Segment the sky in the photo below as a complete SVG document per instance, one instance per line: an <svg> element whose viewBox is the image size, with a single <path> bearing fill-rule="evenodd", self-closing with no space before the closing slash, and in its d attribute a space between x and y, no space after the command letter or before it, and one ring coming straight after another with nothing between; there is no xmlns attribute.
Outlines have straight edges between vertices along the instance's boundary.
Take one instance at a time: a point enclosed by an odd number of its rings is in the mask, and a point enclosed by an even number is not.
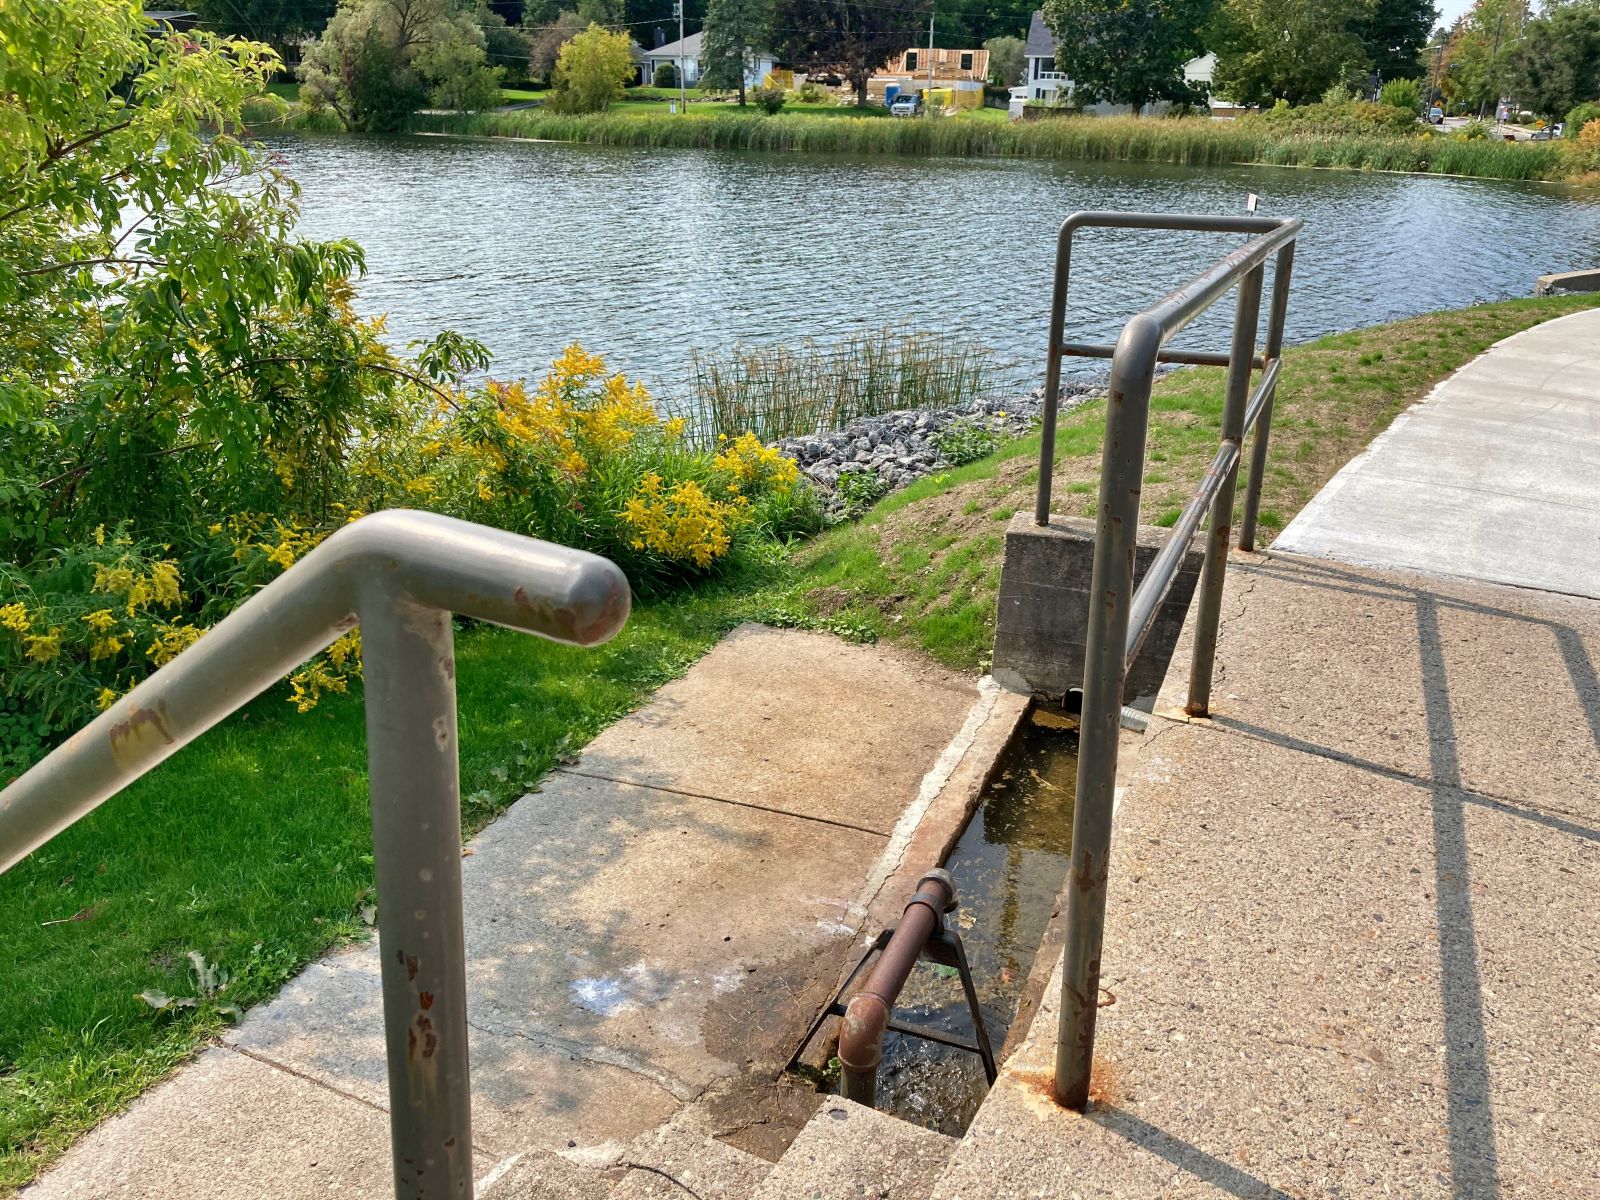
<svg viewBox="0 0 1600 1200"><path fill-rule="evenodd" d="M1439 23L1447 27L1472 7L1473 0L1436 0L1436 6L1439 11Z"/></svg>

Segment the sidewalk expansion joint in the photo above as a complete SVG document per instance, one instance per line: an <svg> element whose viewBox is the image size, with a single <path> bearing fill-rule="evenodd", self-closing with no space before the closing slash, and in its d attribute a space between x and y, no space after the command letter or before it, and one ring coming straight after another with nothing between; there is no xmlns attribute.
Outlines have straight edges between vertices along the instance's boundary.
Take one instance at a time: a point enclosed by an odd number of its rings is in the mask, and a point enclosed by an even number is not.
<svg viewBox="0 0 1600 1200"><path fill-rule="evenodd" d="M213 1050L236 1053L257 1063L280 1072L384 1116L386 1122L390 1113L387 1108L353 1092L332 1085L324 1080L257 1052L237 1045L219 1044L212 1046ZM474 1152L489 1157L499 1158L502 1152L473 1139Z"/></svg>
<svg viewBox="0 0 1600 1200"><path fill-rule="evenodd" d="M888 836L883 831L839 820L795 812L790 810L655 784L620 778L570 767L557 767L556 772L565 774L675 795L711 801L859 832L882 838Z"/></svg>

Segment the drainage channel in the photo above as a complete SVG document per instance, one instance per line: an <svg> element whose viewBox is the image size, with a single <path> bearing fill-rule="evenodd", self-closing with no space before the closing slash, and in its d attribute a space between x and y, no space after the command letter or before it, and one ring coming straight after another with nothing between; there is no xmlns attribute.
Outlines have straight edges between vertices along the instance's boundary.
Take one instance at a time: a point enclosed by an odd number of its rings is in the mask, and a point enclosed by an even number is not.
<svg viewBox="0 0 1600 1200"><path fill-rule="evenodd" d="M980 805L945 864L955 881L961 905L954 922L964 942L987 1028L997 1050L1004 1043L1068 868L1078 747L1076 728L1048 712L1035 710L1006 752ZM877 1091L877 1108L909 1121L957 1137L965 1131L988 1089L978 1056L892 1032L886 1035ZM897 1018L967 1039L973 1034L967 1008L955 970L919 962L894 1008Z"/></svg>

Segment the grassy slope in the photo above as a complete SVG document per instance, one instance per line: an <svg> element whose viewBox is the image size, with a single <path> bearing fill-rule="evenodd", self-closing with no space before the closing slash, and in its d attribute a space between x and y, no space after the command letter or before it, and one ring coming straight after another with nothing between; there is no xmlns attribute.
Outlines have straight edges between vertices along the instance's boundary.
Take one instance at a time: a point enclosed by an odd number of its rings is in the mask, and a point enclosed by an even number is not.
<svg viewBox="0 0 1600 1200"><path fill-rule="evenodd" d="M196 949L235 974L228 997L244 1005L266 998L298 967L338 940L365 934L359 908L369 897L371 869L360 697L328 697L314 713L299 718L278 693L236 716L0 879L0 909L7 923L0 956L8 1003L0 1008L0 1194L23 1184L73 1138L171 1070L220 1027L214 1012L157 1016L134 996L145 988L193 995L185 953ZM557 761L683 670L739 619L822 626L856 638L896 637L954 666L977 670L987 660L1005 520L1032 501L1037 439L1029 437L990 458L921 482L881 503L863 522L826 533L785 564L752 567L738 579L638 611L623 634L605 648L585 653L487 627L464 632L458 640L463 781L470 832ZM1328 338L1287 355L1262 517L1270 534L1406 404L1488 344L1523 327L1597 302L1565 298L1487 306ZM1152 422L1147 519L1171 517L1214 449L1221 373L1183 372L1160 386ZM1057 510L1091 511L1103 406L1068 414L1058 435Z"/></svg>
<svg viewBox="0 0 1600 1200"><path fill-rule="evenodd" d="M908 641L948 665L975 671L987 666L1006 521L1019 509L1031 509L1036 486L1039 440L1036 436L1012 443L995 456L919 483L881 502L862 522L835 530L800 553L800 601L849 630ZM1265 545L1323 484L1409 404L1439 380L1499 339L1538 322L1600 303L1596 296L1521 300L1429 316L1328 337L1288 352L1280 382L1260 518ZM1152 404L1143 521L1170 525L1216 451L1224 380L1220 369L1177 371L1159 384ZM1067 415L1058 430L1053 510L1071 515L1094 516L1105 405L1096 403Z"/></svg>

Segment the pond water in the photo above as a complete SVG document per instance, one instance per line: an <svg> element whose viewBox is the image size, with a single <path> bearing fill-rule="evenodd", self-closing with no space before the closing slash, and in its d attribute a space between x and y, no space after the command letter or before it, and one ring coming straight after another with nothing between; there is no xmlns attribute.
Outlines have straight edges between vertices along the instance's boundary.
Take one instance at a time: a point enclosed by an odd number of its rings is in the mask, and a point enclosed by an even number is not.
<svg viewBox="0 0 1600 1200"><path fill-rule="evenodd" d="M855 158L456 140L284 134L270 139L303 187L304 236L356 238L365 248L370 272L360 289L363 310L388 313L396 344L449 327L480 339L495 353L498 376L534 374L573 338L670 396L686 384L691 350L837 336L886 324L948 331L991 347L997 375L1031 386L1042 377L1055 229L1072 210L1108 208L1237 213L1255 192L1264 212L1305 218L1289 316L1291 340L1439 309L1529 294L1538 274L1600 263L1600 200L1548 185L1275 168L1192 168L1145 164ZM1075 256L1071 335L1110 341L1125 317L1212 262L1229 239L1199 235L1102 233L1085 235ZM1188 340L1224 348L1225 301Z"/></svg>

